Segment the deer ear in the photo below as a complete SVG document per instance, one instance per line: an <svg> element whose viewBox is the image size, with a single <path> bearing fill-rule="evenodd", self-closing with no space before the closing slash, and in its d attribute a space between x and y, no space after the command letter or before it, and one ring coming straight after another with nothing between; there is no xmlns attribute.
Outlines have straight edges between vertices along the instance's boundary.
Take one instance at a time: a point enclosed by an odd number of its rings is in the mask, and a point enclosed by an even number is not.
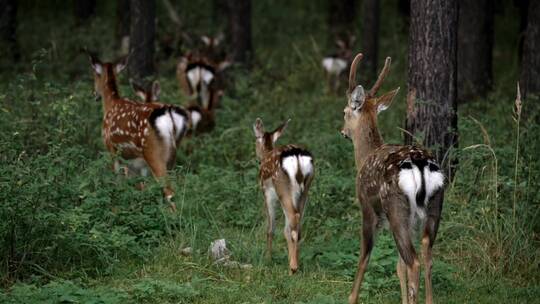
<svg viewBox="0 0 540 304"><path fill-rule="evenodd" d="M128 57L126 56L117 61L114 65L114 70L116 74L122 72L127 65L127 61Z"/></svg>
<svg viewBox="0 0 540 304"><path fill-rule="evenodd" d="M152 101L157 101L159 100L159 96L161 92L161 88L159 83L157 80L153 82L152 87Z"/></svg>
<svg viewBox="0 0 540 304"><path fill-rule="evenodd" d="M146 94L143 88L134 81L132 80L130 80L130 83L132 88L135 93L142 101L146 101Z"/></svg>
<svg viewBox="0 0 540 304"><path fill-rule="evenodd" d="M262 120L259 118L257 118L253 126L254 133L257 138L262 138L264 135L264 128Z"/></svg>
<svg viewBox="0 0 540 304"><path fill-rule="evenodd" d="M362 86L358 85L353 91L350 96L350 102L349 104L353 110L357 110L361 108L364 102L366 97L365 92Z"/></svg>
<svg viewBox="0 0 540 304"><path fill-rule="evenodd" d="M336 39L335 42L338 47L342 49L345 49L346 47L346 46L345 42L341 39Z"/></svg>
<svg viewBox="0 0 540 304"><path fill-rule="evenodd" d="M101 75L103 72L103 66L101 62L96 55L89 52L88 54L91 62L92 67L96 74Z"/></svg>
<svg viewBox="0 0 540 304"><path fill-rule="evenodd" d="M396 96L399 91L399 86L398 88L385 94L378 98L377 99L377 113L379 113L385 110L390 106L393 101L394 97Z"/></svg>
<svg viewBox="0 0 540 304"><path fill-rule="evenodd" d="M273 143L275 143L283 133L286 128L287 128L288 124L289 123L291 119L289 118L280 126L275 130L272 133L272 139Z"/></svg>
<svg viewBox="0 0 540 304"><path fill-rule="evenodd" d="M207 46L210 46L211 40L208 36L204 35L200 37L202 42Z"/></svg>
<svg viewBox="0 0 540 304"><path fill-rule="evenodd" d="M225 59L218 64L217 69L219 72L223 71L228 68L228 67L232 65L232 61L228 59Z"/></svg>

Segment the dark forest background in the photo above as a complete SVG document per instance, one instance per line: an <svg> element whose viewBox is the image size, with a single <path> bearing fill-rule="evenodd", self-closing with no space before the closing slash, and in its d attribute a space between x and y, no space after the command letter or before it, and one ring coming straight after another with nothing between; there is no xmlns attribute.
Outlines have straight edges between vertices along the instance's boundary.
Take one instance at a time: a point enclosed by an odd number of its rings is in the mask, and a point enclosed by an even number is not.
<svg viewBox="0 0 540 304"><path fill-rule="evenodd" d="M320 62L326 56L344 51L334 40L344 40L351 54L365 53L357 75L364 87L371 87L387 56L392 57L392 67L382 91L402 87L392 107L379 116L380 129L387 143L415 142L430 147L444 166L449 180L439 235L435 246L433 276L436 303L519 303L536 301L540 293L540 205L540 140L540 51L540 1L511 0L433 0L256 1L242 0L184 1L100 0L64 1L0 0L0 251L0 303L344 303L350 290L358 256L361 215L355 195L353 146L339 135L346 99L344 86L332 92ZM210 133L185 139L179 149L175 168L171 173L178 212L172 214L162 200L160 185L145 177L123 178L113 172L101 138L102 105L92 97L93 83L89 59L82 49L94 51L108 62L129 54L129 68L118 76L121 95L136 100L129 80L149 86L152 80L160 80L162 101L185 106L189 99L180 90L175 74L179 57L202 46L200 36L217 37L225 37L219 51L234 63L225 72L225 94L216 113L216 128ZM305 217L300 273L288 277L286 246L278 222L273 261L265 260L265 224L262 195L258 186L252 124L260 116L270 129L288 118L293 118L280 143L299 143L311 148L317 169ZM399 281L395 274L396 250L390 233L379 234L360 298L364 303L399 302ZM207 252L211 240L226 238L234 260L252 266L248 270L215 265ZM149 184L143 192L134 188L140 180ZM522 98L517 98L518 81ZM413 95L416 107L409 106Z"/></svg>

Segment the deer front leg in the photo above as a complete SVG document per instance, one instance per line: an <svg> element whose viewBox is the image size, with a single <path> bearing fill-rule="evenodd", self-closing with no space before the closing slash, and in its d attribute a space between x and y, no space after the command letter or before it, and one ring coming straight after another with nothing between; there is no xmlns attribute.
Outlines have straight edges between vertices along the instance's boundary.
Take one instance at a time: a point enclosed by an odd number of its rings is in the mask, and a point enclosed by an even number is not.
<svg viewBox="0 0 540 304"><path fill-rule="evenodd" d="M353 304L357 303L358 296L365 272L369 261L370 255L374 245L374 236L376 232L377 218L371 207L366 207L362 206L363 219L362 228L362 242L355 279L353 284L353 288L349 297L349 303Z"/></svg>

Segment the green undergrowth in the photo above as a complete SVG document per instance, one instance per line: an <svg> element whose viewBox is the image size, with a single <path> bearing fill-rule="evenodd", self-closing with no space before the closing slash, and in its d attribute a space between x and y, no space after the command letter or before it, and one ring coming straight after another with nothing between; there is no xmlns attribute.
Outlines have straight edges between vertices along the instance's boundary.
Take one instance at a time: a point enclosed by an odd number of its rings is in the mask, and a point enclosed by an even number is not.
<svg viewBox="0 0 540 304"><path fill-rule="evenodd" d="M87 27L75 28L70 23L60 24L43 3L44 14L22 2L20 33L25 62L0 72L0 284L0 303L344 303L352 285L358 257L361 214L354 193L355 170L351 144L339 135L345 103L344 95L327 95L319 60L327 49L324 1L296 1L254 2L254 14L266 17L254 19L253 28L257 59L251 72L235 68L227 75L234 80L217 111L217 128L210 134L184 140L178 154L176 167L171 173L178 212L171 213L161 197L161 186L150 178L125 178L114 173L100 136L101 104L93 100L89 61L76 50L85 44L100 50L105 58L114 58L113 8L101 3L96 18ZM517 38L496 37L494 90L488 97L460 105L459 114L459 170L447 190L442 222L434 252L433 281L437 303L513 303L534 302L540 296L539 191L540 110L536 97L524 99L519 128L513 111L518 67L514 54ZM300 273L290 277L287 272L286 246L282 233L283 218L278 219L272 261L265 257L266 237L262 195L258 186L252 123L260 116L268 129L288 118L292 119L279 144L295 143L307 146L315 157L316 174L303 224ZM407 39L403 23L391 5L382 5L388 22L381 27L381 56L392 56L393 68L381 91L403 88L391 108L380 115L380 130L388 142L401 143L405 108ZM395 273L396 249L388 230L378 235L360 297L364 303L399 303L399 283ZM163 102L183 103L174 76L174 59L158 62ZM248 270L215 265L207 253L211 241L225 237L233 260L252 266ZM187 10L180 12L193 31L214 30L215 23L187 12L198 11L186 1ZM517 25L512 7L507 7L506 14L497 17L497 31L507 31L508 24ZM133 97L126 75L119 75L120 89L123 96ZM141 181L147 185L142 192L135 188ZM182 254L186 247L192 247L191 255ZM162 14L157 27L164 27Z"/></svg>

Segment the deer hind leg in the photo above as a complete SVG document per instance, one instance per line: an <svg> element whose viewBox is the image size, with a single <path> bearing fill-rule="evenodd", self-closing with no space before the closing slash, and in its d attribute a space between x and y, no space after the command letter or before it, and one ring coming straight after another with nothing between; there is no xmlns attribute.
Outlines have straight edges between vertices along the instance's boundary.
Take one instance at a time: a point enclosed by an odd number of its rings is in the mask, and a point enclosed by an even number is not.
<svg viewBox="0 0 540 304"><path fill-rule="evenodd" d="M403 292L405 280L400 277L400 282L402 293L402 297L407 295L407 302L402 298L402 303L415 304L417 303L419 284L420 264L412 241L411 224L409 215L410 209L403 206L409 206L405 198L400 197L393 202L388 204L388 206L392 206L387 215L392 232L399 252L400 258L404 263L406 267L407 283L407 289ZM403 274L402 272L403 268L398 265L398 276Z"/></svg>
<svg viewBox="0 0 540 304"><path fill-rule="evenodd" d="M174 192L170 186L169 181L167 177L167 169L168 157L163 157L169 150L161 149L155 149L145 154L145 159L155 179L159 182L165 184L163 192L165 199L169 202L171 210L174 212L176 211L176 207L172 200Z"/></svg>
<svg viewBox="0 0 540 304"><path fill-rule="evenodd" d="M360 289L367 266L369 261L370 255L374 245L374 237L376 232L378 219L377 216L371 206L366 206L362 205L363 222L362 225L362 242L355 279L353 284L353 288L349 297L349 303L352 304L356 303L357 301Z"/></svg>
<svg viewBox="0 0 540 304"><path fill-rule="evenodd" d="M265 209L267 218L267 256L271 261L272 253L272 242L275 229L275 224L276 218L275 209L277 201L277 195L273 186L274 185L268 184L270 185L265 185L264 190Z"/></svg>
<svg viewBox="0 0 540 304"><path fill-rule="evenodd" d="M425 288L426 304L433 304L432 278L432 249L436 236L440 220L440 216L442 209L442 202L444 194L443 190L439 190L430 201L427 218L422 239L422 256L424 264L425 274Z"/></svg>
<svg viewBox="0 0 540 304"><path fill-rule="evenodd" d="M407 268L405 263L402 257L400 255L397 264L397 274L400 281L400 288L401 294L402 304L408 304L407 297Z"/></svg>

